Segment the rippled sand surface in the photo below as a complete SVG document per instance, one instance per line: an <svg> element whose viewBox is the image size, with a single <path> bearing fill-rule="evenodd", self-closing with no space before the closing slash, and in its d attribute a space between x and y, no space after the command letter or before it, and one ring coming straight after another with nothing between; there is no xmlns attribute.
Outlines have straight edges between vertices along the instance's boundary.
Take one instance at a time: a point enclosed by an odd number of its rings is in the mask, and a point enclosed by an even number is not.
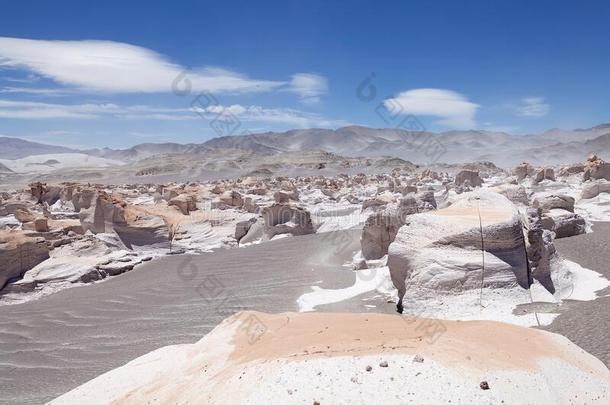
<svg viewBox="0 0 610 405"><path fill-rule="evenodd" d="M297 311L296 299L316 283L325 288L342 288L353 284L355 275L350 271L337 271L359 248L360 229L282 239L249 247L219 251L198 256L171 256L143 265L132 271L98 284L69 289L28 303L0 307L0 390L2 403L37 404L47 401L103 373L157 348L171 344L196 342L227 316L242 309L252 309L270 312Z"/></svg>

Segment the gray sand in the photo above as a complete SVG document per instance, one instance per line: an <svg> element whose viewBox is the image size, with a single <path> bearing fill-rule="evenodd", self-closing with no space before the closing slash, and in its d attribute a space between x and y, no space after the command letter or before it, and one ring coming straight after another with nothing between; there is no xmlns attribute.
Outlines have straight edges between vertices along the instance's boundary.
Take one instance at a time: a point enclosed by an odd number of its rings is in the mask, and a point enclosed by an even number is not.
<svg viewBox="0 0 610 405"><path fill-rule="evenodd" d="M561 313L552 324L544 329L564 335L581 347L598 358L610 368L610 295L610 288L598 292L599 298L593 301L568 301L561 306ZM581 265L586 268L594 270L610 280L610 222L599 222L594 224L592 233L555 240L555 245L559 253L564 257Z"/></svg>
<svg viewBox="0 0 610 405"><path fill-rule="evenodd" d="M65 290L39 300L15 306L0 307L0 403L39 403L53 398L85 382L134 358L165 345L197 341L225 317L241 309L253 309L271 312L296 311L296 299L314 284L326 288L343 288L353 284L355 276L349 269L337 271L359 248L360 229L290 238L244 248L218 251L211 255L166 257L99 284ZM561 306L561 315L547 329L564 335L609 365L610 361L610 344L606 333L610 324L609 296L590 302L569 302ZM596 223L592 234L556 240L557 249L565 257L610 277L610 223ZM341 302L320 307L322 311L394 312L395 305L384 301L372 292ZM367 308L363 304L373 304L376 308Z"/></svg>
<svg viewBox="0 0 610 405"><path fill-rule="evenodd" d="M283 239L268 243L196 256L170 256L141 266L132 271L98 284L68 289L38 300L18 305L0 307L0 403L40 403L51 399L101 374L157 348L171 344L194 343L227 316L242 309L253 309L270 312L295 311L297 298L316 284L324 288L343 288L353 284L355 276L351 270L337 271L359 248L360 229ZM363 308L351 307L352 312Z"/></svg>

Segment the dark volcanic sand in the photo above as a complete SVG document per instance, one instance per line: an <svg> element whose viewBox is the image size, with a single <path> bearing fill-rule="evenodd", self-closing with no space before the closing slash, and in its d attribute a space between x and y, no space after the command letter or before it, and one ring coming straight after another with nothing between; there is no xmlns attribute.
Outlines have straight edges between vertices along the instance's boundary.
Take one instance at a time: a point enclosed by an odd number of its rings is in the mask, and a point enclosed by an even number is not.
<svg viewBox="0 0 610 405"><path fill-rule="evenodd" d="M593 301L566 301L561 307L560 314L551 325L542 328L544 329L564 335L588 352L594 355L610 367L610 295L610 287L597 293L601 297ZM554 240L558 251L562 256L583 266L599 273L610 279L610 222L595 222L592 233Z"/></svg>
<svg viewBox="0 0 610 405"><path fill-rule="evenodd" d="M132 271L98 284L69 289L28 303L0 307L0 404L42 403L70 390L101 374L162 346L197 341L227 316L241 309L254 309L269 312L296 311L298 297L317 284L324 288L343 288L354 284L355 275L351 270L337 271L345 261L350 261L355 251L359 250L360 229L283 239L249 247L219 251L198 256L170 256L141 266ZM355 307L351 311L363 310Z"/></svg>

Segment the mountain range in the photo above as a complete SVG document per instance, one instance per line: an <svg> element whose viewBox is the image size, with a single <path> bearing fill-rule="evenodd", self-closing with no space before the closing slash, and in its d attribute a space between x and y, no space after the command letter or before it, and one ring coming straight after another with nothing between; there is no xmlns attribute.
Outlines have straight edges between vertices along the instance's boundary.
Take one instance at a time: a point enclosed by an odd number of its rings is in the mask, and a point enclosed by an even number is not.
<svg viewBox="0 0 610 405"><path fill-rule="evenodd" d="M552 129L539 134L519 135L482 130L452 131L438 133L409 131L398 129L380 129L357 126L349 126L336 129L297 129L284 132L269 132L247 135L217 137L202 143L181 144L177 143L142 143L126 149L112 149L108 148L80 150L60 146L43 144L16 138L0 137L0 159L18 159L34 155L61 153L78 153L126 162L135 162L152 156L174 154L242 154L267 156L289 152L324 151L348 157L365 156L392 156L420 164L441 163L459 163L485 160L493 162L499 166L508 167L525 160L536 164L556 164L582 162L589 153L595 152L603 157L610 155L610 124L603 124L591 128L570 130Z"/></svg>

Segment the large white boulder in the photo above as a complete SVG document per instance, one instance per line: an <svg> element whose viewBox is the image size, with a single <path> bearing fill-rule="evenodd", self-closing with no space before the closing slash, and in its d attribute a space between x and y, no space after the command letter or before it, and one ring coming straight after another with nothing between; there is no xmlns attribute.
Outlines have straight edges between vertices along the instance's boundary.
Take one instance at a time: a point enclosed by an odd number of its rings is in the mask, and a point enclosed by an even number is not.
<svg viewBox="0 0 610 405"><path fill-rule="evenodd" d="M477 192L465 193L448 208L416 214L407 217L403 226L399 230L393 243L389 246L388 263L392 280L399 293L399 311L408 285L439 290L451 290L457 287L464 289L480 288L483 282L486 287L511 287L518 284L527 289L530 284L530 279L525 251L525 245L520 216L514 205L505 196L486 190L481 190Z"/></svg>

